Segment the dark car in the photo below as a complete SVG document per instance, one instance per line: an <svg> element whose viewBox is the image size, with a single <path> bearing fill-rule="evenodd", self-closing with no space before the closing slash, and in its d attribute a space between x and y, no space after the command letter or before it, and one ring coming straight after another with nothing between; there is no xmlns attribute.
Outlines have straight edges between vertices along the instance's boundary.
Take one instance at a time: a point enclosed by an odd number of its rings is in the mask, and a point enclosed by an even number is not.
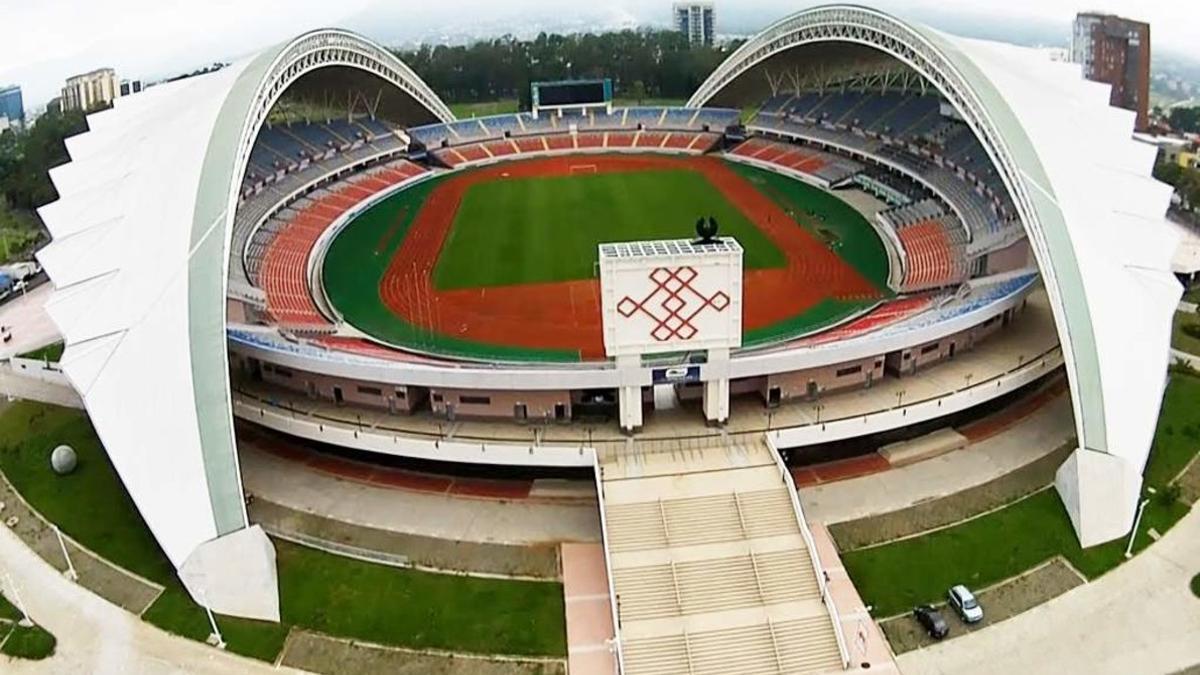
<svg viewBox="0 0 1200 675"><path fill-rule="evenodd" d="M928 605L914 607L913 614L916 619L932 638L940 640L948 634L948 625L940 613L933 607Z"/></svg>

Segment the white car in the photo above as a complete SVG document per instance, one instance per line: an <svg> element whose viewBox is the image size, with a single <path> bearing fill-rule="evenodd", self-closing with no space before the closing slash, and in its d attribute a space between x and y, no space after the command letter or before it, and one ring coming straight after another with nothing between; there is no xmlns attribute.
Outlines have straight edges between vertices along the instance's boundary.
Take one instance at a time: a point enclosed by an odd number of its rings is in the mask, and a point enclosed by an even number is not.
<svg viewBox="0 0 1200 675"><path fill-rule="evenodd" d="M974 595L965 585L958 584L948 590L948 603L965 623L975 623L983 619L983 611Z"/></svg>

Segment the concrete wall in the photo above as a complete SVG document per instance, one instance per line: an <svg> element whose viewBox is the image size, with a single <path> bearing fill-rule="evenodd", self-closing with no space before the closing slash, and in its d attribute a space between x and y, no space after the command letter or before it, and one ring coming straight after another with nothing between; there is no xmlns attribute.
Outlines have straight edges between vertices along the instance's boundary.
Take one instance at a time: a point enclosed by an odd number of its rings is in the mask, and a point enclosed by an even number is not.
<svg viewBox="0 0 1200 675"><path fill-rule="evenodd" d="M870 382L880 379L884 371L884 357L876 356L823 367L770 375L761 379L762 383L759 391L765 401L770 401L770 390L778 388L781 401L808 397L812 394L821 395L852 388L869 386Z"/></svg>
<svg viewBox="0 0 1200 675"><path fill-rule="evenodd" d="M1034 263L1027 239L1023 238L1002 249L988 254L986 268L986 274L991 275L1003 273L1025 268Z"/></svg>
<svg viewBox="0 0 1200 675"><path fill-rule="evenodd" d="M386 410L397 413L410 413L424 401L425 392L422 388L349 380L304 372L270 364L261 364L261 374L263 381L294 391L325 400Z"/></svg>
<svg viewBox="0 0 1200 675"><path fill-rule="evenodd" d="M516 406L525 405L525 420L554 420L558 411L562 419L571 419L571 396L569 391L513 391L467 390L440 388L431 388L430 393L430 405L435 414L449 415L451 406L455 417L469 417L518 418ZM562 407L556 412L556 406Z"/></svg>
<svg viewBox="0 0 1200 675"><path fill-rule="evenodd" d="M1023 305L1006 310L1003 314L995 316L972 328L939 339L887 354L885 360L886 371L889 375L904 376L913 374L923 369L953 357L963 351L971 349L975 345L998 331L1023 310Z"/></svg>

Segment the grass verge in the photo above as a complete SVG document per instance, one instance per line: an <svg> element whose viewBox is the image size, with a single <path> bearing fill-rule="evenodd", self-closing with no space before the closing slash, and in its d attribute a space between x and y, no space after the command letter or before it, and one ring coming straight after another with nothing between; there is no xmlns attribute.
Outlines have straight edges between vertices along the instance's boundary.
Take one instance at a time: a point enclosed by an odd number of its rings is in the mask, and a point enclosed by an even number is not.
<svg viewBox="0 0 1200 675"><path fill-rule="evenodd" d="M11 657L29 660L41 660L53 655L57 644L55 636L39 626L24 627L14 623L11 630L0 647L0 653Z"/></svg>
<svg viewBox="0 0 1200 675"><path fill-rule="evenodd" d="M1090 580L1100 576L1124 561L1125 538L1087 549L1081 549L1064 508L1054 489L1047 488L998 510L954 526L923 535L844 553L843 562L865 603L873 606L877 618L903 613L916 604L940 601L951 584L961 583L980 588L1020 574L1059 554ZM1177 490L1165 488L1198 451L1195 437L1200 436L1200 378L1174 375L1168 388L1151 455L1144 477L1146 487L1157 490L1146 508L1133 546L1136 552L1151 544L1150 529L1163 534L1189 511L1189 506L1177 499Z"/></svg>
<svg viewBox="0 0 1200 675"><path fill-rule="evenodd" d="M1195 327L1190 330L1196 331L1200 330L1200 314L1194 314L1177 311L1174 316L1172 327L1172 346L1181 351L1200 356L1200 338L1190 335L1185 331L1185 327Z"/></svg>
<svg viewBox="0 0 1200 675"><path fill-rule="evenodd" d="M64 342L57 342L46 346L17 356L22 358L52 362L56 362L60 361L64 348Z"/></svg>
<svg viewBox="0 0 1200 675"><path fill-rule="evenodd" d="M280 624L218 616L218 623L230 651L272 662L281 650L288 631L294 626L343 637L415 649L430 648L490 654L561 656L566 653L561 584L528 582L434 574L367 563L276 541L282 617ZM0 468L29 504L85 546L113 563L165 586L165 591L143 614L143 619L168 631L197 640L205 640L211 631L202 608L193 603L149 532L109 462L84 413L21 400L0 412ZM78 470L67 476L55 476L48 465L49 450L63 441L75 447L80 459Z"/></svg>

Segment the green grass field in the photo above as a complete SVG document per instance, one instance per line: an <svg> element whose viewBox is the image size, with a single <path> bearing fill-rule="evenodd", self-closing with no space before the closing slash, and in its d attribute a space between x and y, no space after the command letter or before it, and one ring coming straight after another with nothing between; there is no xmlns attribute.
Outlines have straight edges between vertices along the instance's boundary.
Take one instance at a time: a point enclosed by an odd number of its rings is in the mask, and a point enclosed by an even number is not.
<svg viewBox="0 0 1200 675"><path fill-rule="evenodd" d="M594 278L598 244L605 242L693 237L696 218L712 215L720 222L722 234L735 237L745 249L745 269L784 267L786 258L764 234L699 173L687 170L653 170L643 171L497 180L473 185L465 194L435 270L434 281L439 290L448 290Z"/></svg>
<svg viewBox="0 0 1200 675"><path fill-rule="evenodd" d="M275 660L291 627L301 627L343 637L390 645L481 653L560 656L566 652L561 584L443 575L368 563L276 540L282 621L278 624L219 616L218 623L231 651L267 661ZM108 560L167 588L143 616L145 620L173 633L201 641L211 632L203 609L192 602L125 491L84 413L74 410L20 400L0 410L0 469L26 501L70 536ZM69 443L80 456L77 471L60 478L49 469L49 450L59 443ZM30 653L45 646L45 636L30 634L27 641ZM13 614L0 602L0 618Z"/></svg>
<svg viewBox="0 0 1200 675"><path fill-rule="evenodd" d="M608 241L690 237L698 215L716 214L723 233L737 237L746 250L746 269L777 267L786 264L783 254L700 174L685 170L654 171L500 180L475 185L467 192L434 270L434 284L442 290L594 278L597 244ZM486 360L549 362L579 361L577 350L531 349L509 345L486 344L429 332L392 313L380 299L380 282L427 196L443 179L437 177L393 195L357 217L330 245L322 268L326 295L348 322L367 333L394 345L447 356ZM886 285L889 264L882 243L867 219L836 196L769 171L732 164L734 169L798 219L798 227L806 227L876 286L882 299L892 296ZM875 301L843 301L828 298L804 313L770 325L745 331L744 345L759 346L810 333L840 322L870 307Z"/></svg>
<svg viewBox="0 0 1200 675"><path fill-rule="evenodd" d="M1123 538L1087 549L1081 549L1058 494L1050 487L988 514L945 529L883 545L841 553L843 562L865 603L873 606L876 618L903 613L917 604L942 601L947 588L962 582L978 590L1031 569L1053 556L1062 555L1087 578L1096 578L1123 562L1127 539ZM1149 462L1144 473L1144 484L1157 490L1143 514L1134 548L1136 552L1153 543L1148 533L1152 528L1162 535L1188 512L1188 505L1173 499L1165 488L1200 450L1200 405L1200 377L1173 374L1167 390Z"/></svg>

